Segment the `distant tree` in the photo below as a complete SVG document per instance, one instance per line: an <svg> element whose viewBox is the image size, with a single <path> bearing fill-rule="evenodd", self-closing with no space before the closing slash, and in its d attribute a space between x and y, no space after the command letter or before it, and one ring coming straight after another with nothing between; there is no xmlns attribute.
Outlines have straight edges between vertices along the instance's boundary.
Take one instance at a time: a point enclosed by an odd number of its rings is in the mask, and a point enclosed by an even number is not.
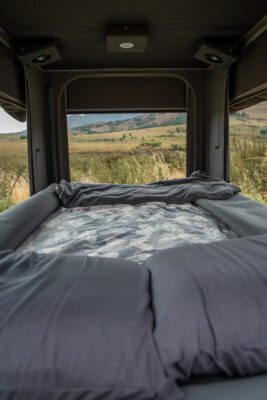
<svg viewBox="0 0 267 400"><path fill-rule="evenodd" d="M240 120L242 120L249 119L249 115L244 112L237 112L236 114L236 118Z"/></svg>
<svg viewBox="0 0 267 400"><path fill-rule="evenodd" d="M21 132L20 139L23 140L27 139L27 133L23 132L22 134Z"/></svg>
<svg viewBox="0 0 267 400"><path fill-rule="evenodd" d="M260 134L265 135L267 135L267 126L266 128L260 129Z"/></svg>

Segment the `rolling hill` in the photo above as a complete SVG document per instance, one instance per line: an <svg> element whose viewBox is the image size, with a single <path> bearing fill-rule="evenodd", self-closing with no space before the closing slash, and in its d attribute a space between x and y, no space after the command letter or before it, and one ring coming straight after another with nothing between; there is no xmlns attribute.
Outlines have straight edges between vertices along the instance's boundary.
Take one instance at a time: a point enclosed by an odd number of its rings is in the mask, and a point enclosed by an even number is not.
<svg viewBox="0 0 267 400"><path fill-rule="evenodd" d="M95 123L86 124L82 126L78 127L74 127L69 130L69 134L82 134L103 133L133 130L151 128L165 126L170 126L184 124L186 121L186 113L163 113L141 113L129 118L121 120L117 115L117 120L107 121L103 121Z"/></svg>
<svg viewBox="0 0 267 400"><path fill-rule="evenodd" d="M136 113L86 114L73 114L67 116L69 132L70 135L85 134L101 133L120 132L125 131L179 125L186 123L186 113L157 112L159 113ZM267 119L267 101L236 113L230 116L231 122L234 126L238 125L241 132L245 125L249 128L265 128ZM26 136L26 131L21 131L8 134L11 138ZM6 134L2 133L1 136Z"/></svg>

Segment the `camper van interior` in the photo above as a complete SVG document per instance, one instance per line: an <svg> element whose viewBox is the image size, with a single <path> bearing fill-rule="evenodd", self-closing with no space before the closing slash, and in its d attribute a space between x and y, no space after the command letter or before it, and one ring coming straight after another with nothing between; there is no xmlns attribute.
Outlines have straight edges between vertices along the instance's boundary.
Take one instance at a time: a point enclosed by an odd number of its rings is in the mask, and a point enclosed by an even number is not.
<svg viewBox="0 0 267 400"><path fill-rule="evenodd" d="M267 400L267 13L267 1L221 0L152 0L46 0L0 0L0 400Z"/></svg>

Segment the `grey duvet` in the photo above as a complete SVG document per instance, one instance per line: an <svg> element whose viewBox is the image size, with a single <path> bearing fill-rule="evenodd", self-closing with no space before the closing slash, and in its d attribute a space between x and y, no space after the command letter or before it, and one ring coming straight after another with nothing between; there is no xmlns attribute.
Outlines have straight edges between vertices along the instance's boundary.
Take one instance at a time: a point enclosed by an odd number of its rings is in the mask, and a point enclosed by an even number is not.
<svg viewBox="0 0 267 400"><path fill-rule="evenodd" d="M44 253L80 253L95 256L122 258L141 263L157 251L176 246L182 246L189 243L205 243L238 236L221 222L204 210L191 204L179 205L160 202L152 202L137 205L91 206L93 207L60 208L47 219L20 247L19 251L32 251Z"/></svg>
<svg viewBox="0 0 267 400"><path fill-rule="evenodd" d="M195 171L189 178L160 181L152 184L135 185L115 184L80 183L78 182L70 183L63 180L57 185L56 190L58 196L63 206L68 208L98 205L127 204L135 205L146 202L157 201L175 204L180 204L193 203L199 199L222 200L228 199L240 191L240 188L234 184L228 183L218 178L211 177L205 173L200 171Z"/></svg>

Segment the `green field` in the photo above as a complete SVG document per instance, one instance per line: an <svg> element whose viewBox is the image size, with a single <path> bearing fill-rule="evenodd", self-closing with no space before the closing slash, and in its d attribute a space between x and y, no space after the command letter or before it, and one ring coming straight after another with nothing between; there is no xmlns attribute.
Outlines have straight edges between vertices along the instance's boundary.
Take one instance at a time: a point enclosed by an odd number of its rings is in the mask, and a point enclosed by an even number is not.
<svg viewBox="0 0 267 400"><path fill-rule="evenodd" d="M169 179L185 176L186 156L186 144L185 125L177 125L107 133L79 134L79 131L69 135L69 146L71 173L71 179L86 182L139 183L151 182L161 179ZM259 201L267 203L267 146L266 115L247 113L231 116L231 180L240 185L244 193ZM0 211L28 197L27 145L25 137L16 134L0 135Z"/></svg>

